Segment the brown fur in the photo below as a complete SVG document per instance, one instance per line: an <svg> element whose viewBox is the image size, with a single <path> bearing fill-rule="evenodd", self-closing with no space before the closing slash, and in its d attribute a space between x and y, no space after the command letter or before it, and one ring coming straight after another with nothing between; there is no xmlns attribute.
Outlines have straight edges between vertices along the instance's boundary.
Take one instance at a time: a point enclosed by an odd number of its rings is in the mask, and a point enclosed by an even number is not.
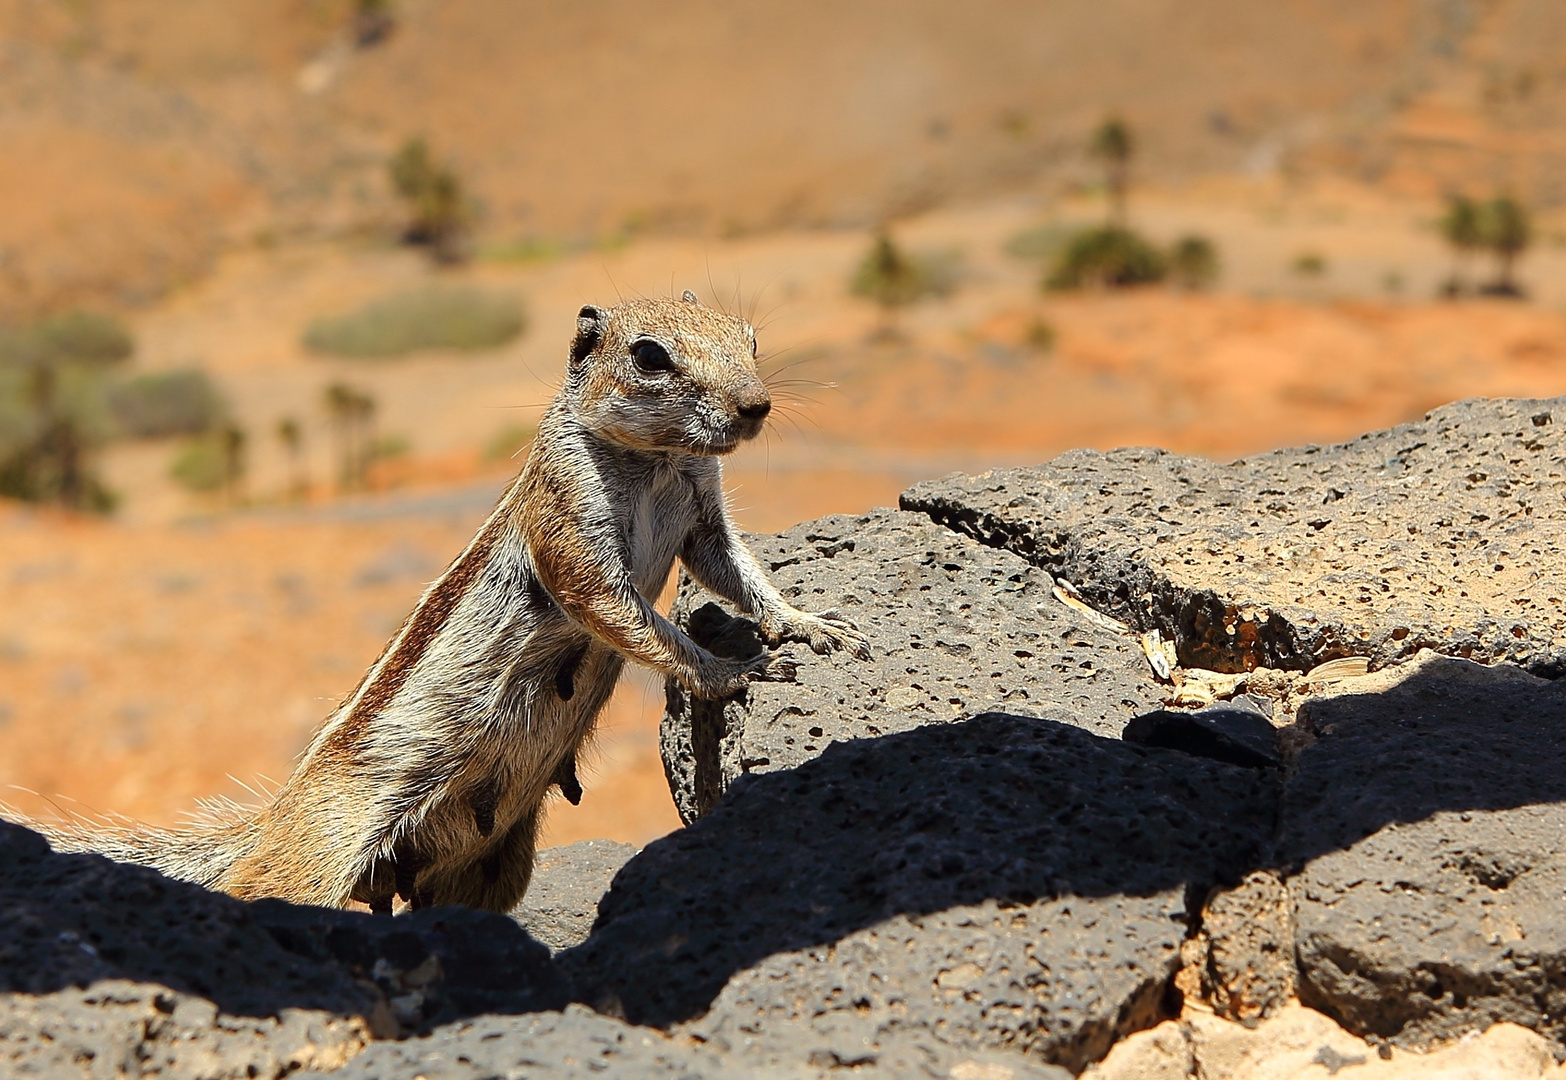
<svg viewBox="0 0 1566 1080"><path fill-rule="evenodd" d="M865 655L864 639L841 619L798 612L782 599L741 541L726 512L718 457L759 433L771 400L755 369L755 333L743 320L701 307L689 292L680 300L634 300L612 310L582 309L563 387L545 415L520 474L466 549L430 588L365 678L320 730L288 781L257 811L221 806L211 824L181 832L75 824L42 826L61 848L104 852L247 898L270 896L330 906L357 900L389 912L396 896L412 907L446 902L509 911L527 889L541 810L552 785L577 801L576 757L628 659L653 667L706 697L727 695L766 669L769 657L734 662L709 654L656 612L651 603L677 557L695 577L757 617L770 643L788 638Z"/></svg>

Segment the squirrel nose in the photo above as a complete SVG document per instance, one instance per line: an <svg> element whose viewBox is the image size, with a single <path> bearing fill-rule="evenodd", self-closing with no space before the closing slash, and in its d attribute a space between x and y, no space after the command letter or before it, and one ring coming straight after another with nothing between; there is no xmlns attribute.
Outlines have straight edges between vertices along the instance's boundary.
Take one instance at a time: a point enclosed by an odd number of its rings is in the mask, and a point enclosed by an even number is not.
<svg viewBox="0 0 1566 1080"><path fill-rule="evenodd" d="M771 410L772 404L769 396L764 396L747 401L740 401L737 405L736 411L741 417L751 420L760 420L765 418Z"/></svg>

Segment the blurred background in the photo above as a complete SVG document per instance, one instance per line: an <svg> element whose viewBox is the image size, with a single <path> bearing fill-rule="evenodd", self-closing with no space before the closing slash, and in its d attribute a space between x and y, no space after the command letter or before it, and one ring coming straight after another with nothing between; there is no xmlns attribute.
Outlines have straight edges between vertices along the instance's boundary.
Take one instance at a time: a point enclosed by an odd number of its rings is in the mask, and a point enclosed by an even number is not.
<svg viewBox="0 0 1566 1080"><path fill-rule="evenodd" d="M0 0L0 785L4 800L37 814L54 802L173 823L201 797L284 776L314 729L356 682L424 587L462 546L513 472L560 374L578 306L685 290L754 318L782 406L769 433L728 463L737 517L753 531L890 502L916 478L1044 460L1069 447L1150 444L1223 458L1358 435L1464 396L1566 394L1566 8L1556 0L970 0L966 1L534 0ZM586 798L551 810L545 844L601 835L642 843L678 825L656 753L662 687L637 675L621 687L585 776Z"/></svg>

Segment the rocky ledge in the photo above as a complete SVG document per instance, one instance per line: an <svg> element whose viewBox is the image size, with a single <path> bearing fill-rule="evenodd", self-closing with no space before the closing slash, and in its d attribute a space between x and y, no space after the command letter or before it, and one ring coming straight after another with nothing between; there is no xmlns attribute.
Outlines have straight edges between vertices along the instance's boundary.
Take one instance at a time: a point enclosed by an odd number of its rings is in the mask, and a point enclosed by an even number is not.
<svg viewBox="0 0 1566 1080"><path fill-rule="evenodd" d="M0 1070L6 1076L718 1077L1105 1077L1409 1075L1425 1060L1475 1076L1566 1076L1566 879L1566 716L1563 525L1566 521L1566 400L1465 402L1341 446L1286 450L1226 466L1144 450L1069 454L1042 467L922 483L894 510L822 519L752 542L775 580L801 607L841 609L871 636L869 662L788 645L773 677L724 702L695 701L671 685L661 741L673 796L688 825L642 851L600 841L542 853L533 890L512 919L446 908L395 919L228 899L96 857L54 855L34 833L0 825ZM673 615L696 639L729 656L760 650L753 623L686 580Z"/></svg>

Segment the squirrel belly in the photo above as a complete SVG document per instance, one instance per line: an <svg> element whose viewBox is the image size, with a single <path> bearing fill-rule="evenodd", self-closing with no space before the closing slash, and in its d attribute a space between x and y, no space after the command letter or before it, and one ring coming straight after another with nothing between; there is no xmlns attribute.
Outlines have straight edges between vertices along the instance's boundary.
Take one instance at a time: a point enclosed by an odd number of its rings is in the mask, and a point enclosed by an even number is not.
<svg viewBox="0 0 1566 1080"><path fill-rule="evenodd" d="M425 593L373 666L315 736L290 777L260 809L209 802L207 821L179 830L30 821L61 850L95 851L245 898L271 897L335 907L358 901L377 911L451 903L509 912L527 891L542 810L553 785L574 803L582 796L574 765L628 658L678 680L700 697L724 697L765 671L770 655L744 661L720 659L698 646L652 607L677 558L702 583L757 618L768 644L791 639L867 657L864 638L845 620L797 611L772 586L727 515L719 458L760 431L771 401L755 369L755 333L743 320L702 307L688 292L679 300L633 300L610 310L582 308L563 386L546 412L522 470L470 543Z"/></svg>

